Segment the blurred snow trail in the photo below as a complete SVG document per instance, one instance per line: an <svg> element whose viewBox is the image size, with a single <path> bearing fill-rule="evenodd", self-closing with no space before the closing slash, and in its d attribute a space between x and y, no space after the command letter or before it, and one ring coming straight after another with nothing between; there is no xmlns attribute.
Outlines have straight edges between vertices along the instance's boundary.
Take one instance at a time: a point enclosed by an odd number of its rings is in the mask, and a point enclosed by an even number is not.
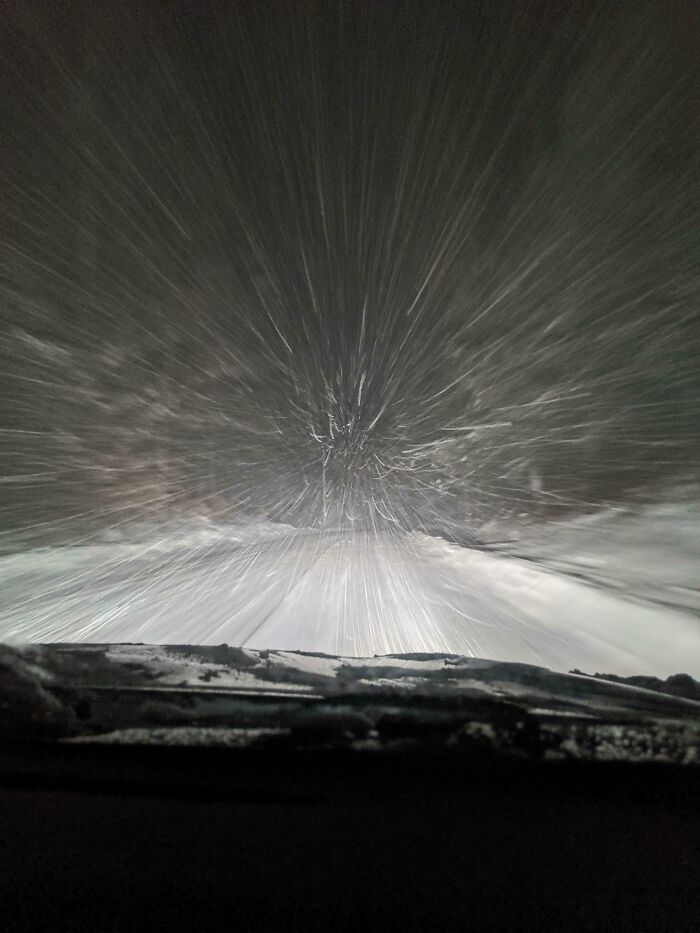
<svg viewBox="0 0 700 933"><path fill-rule="evenodd" d="M559 671L572 669L664 676L681 671L700 676L700 625L696 577L698 540L690 526L699 513L678 508L634 517L610 513L533 534L504 551L464 548L433 536L320 532L261 522L240 526L204 526L160 536L141 528L139 541L98 543L83 547L38 549L1 558L0 639L9 642L60 641L226 644L360 656L413 652L449 652L493 659L541 664Z"/></svg>

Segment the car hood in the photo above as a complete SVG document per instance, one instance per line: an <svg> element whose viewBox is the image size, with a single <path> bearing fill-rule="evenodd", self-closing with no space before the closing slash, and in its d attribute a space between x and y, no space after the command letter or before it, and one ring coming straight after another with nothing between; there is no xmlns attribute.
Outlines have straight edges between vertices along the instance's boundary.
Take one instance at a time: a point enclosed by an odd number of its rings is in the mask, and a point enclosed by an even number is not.
<svg viewBox="0 0 700 933"><path fill-rule="evenodd" d="M115 644L111 645L53 644L12 648L0 645L0 742L220 745L254 748L285 745L296 749L342 747L358 752L393 752L421 748L448 754L509 755L523 758L664 761L688 765L700 763L700 706L697 682L680 675L665 682L646 679L556 672L538 666L443 654L411 654L361 658L219 646Z"/></svg>

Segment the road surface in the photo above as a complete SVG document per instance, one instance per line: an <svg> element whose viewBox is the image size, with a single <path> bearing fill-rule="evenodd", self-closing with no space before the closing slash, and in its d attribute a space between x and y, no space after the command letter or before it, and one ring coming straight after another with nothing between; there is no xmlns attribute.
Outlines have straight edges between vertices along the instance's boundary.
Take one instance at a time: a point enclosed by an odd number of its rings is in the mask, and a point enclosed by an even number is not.
<svg viewBox="0 0 700 933"><path fill-rule="evenodd" d="M510 554L464 548L435 537L302 532L282 526L260 535L235 531L205 539L163 539L37 550L0 557L0 640L8 642L118 642L222 644L360 656L414 652L449 652L484 658L540 664L553 669L664 676L681 671L700 676L700 621L689 607L664 605L617 591L614 587Z"/></svg>

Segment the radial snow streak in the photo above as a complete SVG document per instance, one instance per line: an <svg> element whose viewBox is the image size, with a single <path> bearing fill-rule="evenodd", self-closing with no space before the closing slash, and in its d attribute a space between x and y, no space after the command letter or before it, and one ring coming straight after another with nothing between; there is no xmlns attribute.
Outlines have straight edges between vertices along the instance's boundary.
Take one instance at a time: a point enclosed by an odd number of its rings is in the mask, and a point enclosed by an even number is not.
<svg viewBox="0 0 700 933"><path fill-rule="evenodd" d="M682 515L698 497L700 393L697 239L700 168L697 143L698 15L685 0L640 3L551 2L544 5L440 2L138 3L120 6L71 0L53 7L7 3L0 13L4 69L0 116L0 550L5 591L0 637L26 639L254 640L256 630L282 646L346 651L449 650L564 665L611 656L627 667L651 665L667 617L676 643L660 666L672 666L695 650L696 579L652 574L653 585L637 586L634 561L671 568L690 560ZM534 593L515 560L536 560L546 593L564 573L578 616L560 593L553 615L535 599L520 606L513 587ZM649 515L661 538L639 555L628 533ZM600 529L597 556L580 557L590 515ZM605 634L579 631L596 611L606 617ZM679 517L669 543L663 508ZM638 602L620 606L609 587ZM471 549L456 572L457 546ZM597 610L586 598L603 587Z"/></svg>

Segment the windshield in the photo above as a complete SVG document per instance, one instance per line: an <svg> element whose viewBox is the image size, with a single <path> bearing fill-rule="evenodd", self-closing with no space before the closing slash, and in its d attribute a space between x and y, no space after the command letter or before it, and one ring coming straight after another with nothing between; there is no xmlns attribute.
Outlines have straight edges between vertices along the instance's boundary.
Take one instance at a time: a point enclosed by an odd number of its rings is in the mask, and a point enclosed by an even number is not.
<svg viewBox="0 0 700 933"><path fill-rule="evenodd" d="M3 274L0 346L0 634L6 666L36 699L52 677L52 704L78 686L150 689L154 684L124 680L124 670L156 667L161 686L254 688L260 694L296 679L325 702L338 686L439 693L445 688L514 700L525 669L553 678L526 695L529 711L565 701L581 674L647 678L606 709L649 712L643 689L665 687L681 720L697 699L692 678L700 678L700 514L697 265L696 13L682 0L616 4L368 3L351 4L175 3L6 5L1 13L4 62L0 148ZM81 656L79 645L125 645L239 648L210 671L206 654L190 653L191 679L179 648L103 648ZM274 703L260 729L286 716Z"/></svg>

